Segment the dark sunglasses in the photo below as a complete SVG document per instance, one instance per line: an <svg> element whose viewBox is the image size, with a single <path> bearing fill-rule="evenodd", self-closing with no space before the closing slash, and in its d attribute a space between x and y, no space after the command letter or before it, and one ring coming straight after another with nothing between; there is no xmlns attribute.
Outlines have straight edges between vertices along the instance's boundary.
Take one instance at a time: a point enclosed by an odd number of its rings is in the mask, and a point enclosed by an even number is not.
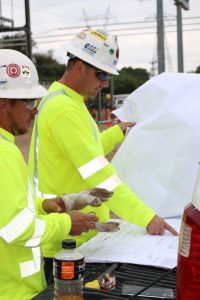
<svg viewBox="0 0 200 300"><path fill-rule="evenodd" d="M99 80L103 81L110 80L112 78L112 74L109 74L101 70L97 70L95 75L97 76Z"/></svg>
<svg viewBox="0 0 200 300"><path fill-rule="evenodd" d="M110 74L102 70L100 70L95 67L84 61L82 61L83 63L96 70L96 73L95 74L99 80L103 81L110 80L112 78L112 74Z"/></svg>

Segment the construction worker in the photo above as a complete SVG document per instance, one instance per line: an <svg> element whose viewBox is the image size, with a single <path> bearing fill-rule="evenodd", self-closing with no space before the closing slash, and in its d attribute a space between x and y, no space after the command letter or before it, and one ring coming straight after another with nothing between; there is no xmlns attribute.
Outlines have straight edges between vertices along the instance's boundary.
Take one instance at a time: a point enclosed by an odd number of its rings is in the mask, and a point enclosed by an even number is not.
<svg viewBox="0 0 200 300"><path fill-rule="evenodd" d="M149 234L164 234L165 229L174 234L178 233L139 199L118 176L115 170L105 157L116 145L124 140L124 133L128 125L133 127L133 123L123 123L114 126L101 133L85 106L84 98L96 96L101 89L109 86L109 81L112 75L118 75L116 68L119 55L118 45L115 37L100 30L88 29L79 33L69 42L63 45L69 59L65 72L60 79L52 84L49 89L50 95L42 100L39 107L39 113L35 123L32 137L29 161L31 172L38 181L38 188L42 193L60 195L93 187L102 187L114 192L113 196L101 207L93 209L101 222L109 220L109 209L121 218L130 222L146 228ZM55 244L51 243L42 248L44 257L51 258L58 249ZM78 245L86 241L97 233L93 229L76 238ZM82 212L87 213L91 212L91 207L86 207Z"/></svg>
<svg viewBox="0 0 200 300"><path fill-rule="evenodd" d="M48 242L54 242L60 244L62 240L66 238L69 233L79 235L83 232L95 228L94 223L99 219L93 214L87 215L77 211L72 211L68 213L56 213L46 214L52 212L65 212L65 206L63 200L59 198L48 200L36 197L26 164L20 151L14 143L14 136L21 135L27 131L37 112L37 99L47 95L47 90L38 84L38 74L33 64L30 59L18 51L5 49L0 49L0 196L1 202L0 225L0 255L1 259L0 268L0 300L7 300L13 299L18 300L30 300L38 293L42 291L46 286L43 268L41 265L41 257L40 244L44 244ZM71 195L75 200L77 194Z"/></svg>

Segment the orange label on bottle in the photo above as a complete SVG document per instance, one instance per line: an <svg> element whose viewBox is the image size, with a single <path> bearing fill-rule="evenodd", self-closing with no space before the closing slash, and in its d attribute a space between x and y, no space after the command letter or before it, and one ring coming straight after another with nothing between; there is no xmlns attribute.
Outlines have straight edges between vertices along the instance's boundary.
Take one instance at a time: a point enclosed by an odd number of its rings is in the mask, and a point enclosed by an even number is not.
<svg viewBox="0 0 200 300"><path fill-rule="evenodd" d="M74 277L74 262L64 262L66 261L62 262L61 273L61 279L73 279Z"/></svg>

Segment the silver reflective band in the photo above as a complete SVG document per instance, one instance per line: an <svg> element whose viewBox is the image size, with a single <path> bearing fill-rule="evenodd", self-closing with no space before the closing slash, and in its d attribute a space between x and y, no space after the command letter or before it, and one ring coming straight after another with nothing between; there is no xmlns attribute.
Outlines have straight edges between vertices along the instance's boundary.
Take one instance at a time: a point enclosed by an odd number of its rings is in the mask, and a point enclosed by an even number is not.
<svg viewBox="0 0 200 300"><path fill-rule="evenodd" d="M42 197L45 199L53 199L57 197L57 195L53 194L42 194Z"/></svg>
<svg viewBox="0 0 200 300"><path fill-rule="evenodd" d="M24 263L20 263L20 267L21 275L22 278L35 274L35 273L40 271L41 265L41 255L40 248L38 247L34 248L32 248L33 260L22 262Z"/></svg>
<svg viewBox="0 0 200 300"><path fill-rule="evenodd" d="M32 211L27 208L25 208L14 218L4 227L0 230L0 237L4 239L7 243L11 242L23 233L29 225L30 225L34 218L34 215Z"/></svg>
<svg viewBox="0 0 200 300"><path fill-rule="evenodd" d="M105 157L101 156L99 156L94 159L90 161L84 165L79 168L78 169L79 172L83 179L85 179L92 175L103 168L110 163L108 161Z"/></svg>
<svg viewBox="0 0 200 300"><path fill-rule="evenodd" d="M116 174L112 176L107 179L97 186L97 187L106 189L110 191L113 191L116 187L120 185L121 181L119 177Z"/></svg>
<svg viewBox="0 0 200 300"><path fill-rule="evenodd" d="M38 189L38 183L39 185L38 178L38 151L39 147L38 128L38 119L41 112L44 107L49 100L54 99L54 97L61 95L59 94L63 94L67 95L65 91L63 90L58 90L54 92L53 92L45 97L43 101L40 105L38 109L38 114L36 115L35 122L34 127L35 125L34 142L34 177L33 175L34 181L34 185L36 193L40 198L42 195Z"/></svg>
<svg viewBox="0 0 200 300"><path fill-rule="evenodd" d="M26 242L25 246L28 247L35 247L39 245L40 243L41 238L44 233L46 225L46 222L45 221L40 219L36 217L35 220L35 230L33 236Z"/></svg>
<svg viewBox="0 0 200 300"><path fill-rule="evenodd" d="M4 227L0 231L0 237L4 239L8 243L14 240L23 233L35 218L35 229L34 233L30 239L26 242L25 247L33 247L35 248L30 248L30 252L32 252L33 259L31 260L20 263L19 264L22 279L23 278L32 275L37 272L39 272L41 268L41 254L40 247L34 247L39 244L42 236L45 230L46 222L35 217L35 207L34 203L32 186L30 178L28 172L28 208L23 209L23 210ZM4 136L0 134L0 138L7 140Z"/></svg>

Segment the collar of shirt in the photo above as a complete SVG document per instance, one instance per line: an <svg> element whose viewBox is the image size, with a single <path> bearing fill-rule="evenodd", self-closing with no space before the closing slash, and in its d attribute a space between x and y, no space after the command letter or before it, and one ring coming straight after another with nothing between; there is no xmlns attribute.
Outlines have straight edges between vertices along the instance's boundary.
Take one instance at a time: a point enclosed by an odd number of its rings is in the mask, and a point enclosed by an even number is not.
<svg viewBox="0 0 200 300"><path fill-rule="evenodd" d="M10 142L14 143L14 137L11 133L4 129L0 127L0 135L4 136L2 137L4 138Z"/></svg>
<svg viewBox="0 0 200 300"><path fill-rule="evenodd" d="M65 93L68 94L70 98L71 95L71 98L78 100L76 101L84 102L84 97L72 89L62 83L56 81L50 86L49 91L50 93L52 89L54 92L56 88L56 90L58 89L62 89L67 92Z"/></svg>

